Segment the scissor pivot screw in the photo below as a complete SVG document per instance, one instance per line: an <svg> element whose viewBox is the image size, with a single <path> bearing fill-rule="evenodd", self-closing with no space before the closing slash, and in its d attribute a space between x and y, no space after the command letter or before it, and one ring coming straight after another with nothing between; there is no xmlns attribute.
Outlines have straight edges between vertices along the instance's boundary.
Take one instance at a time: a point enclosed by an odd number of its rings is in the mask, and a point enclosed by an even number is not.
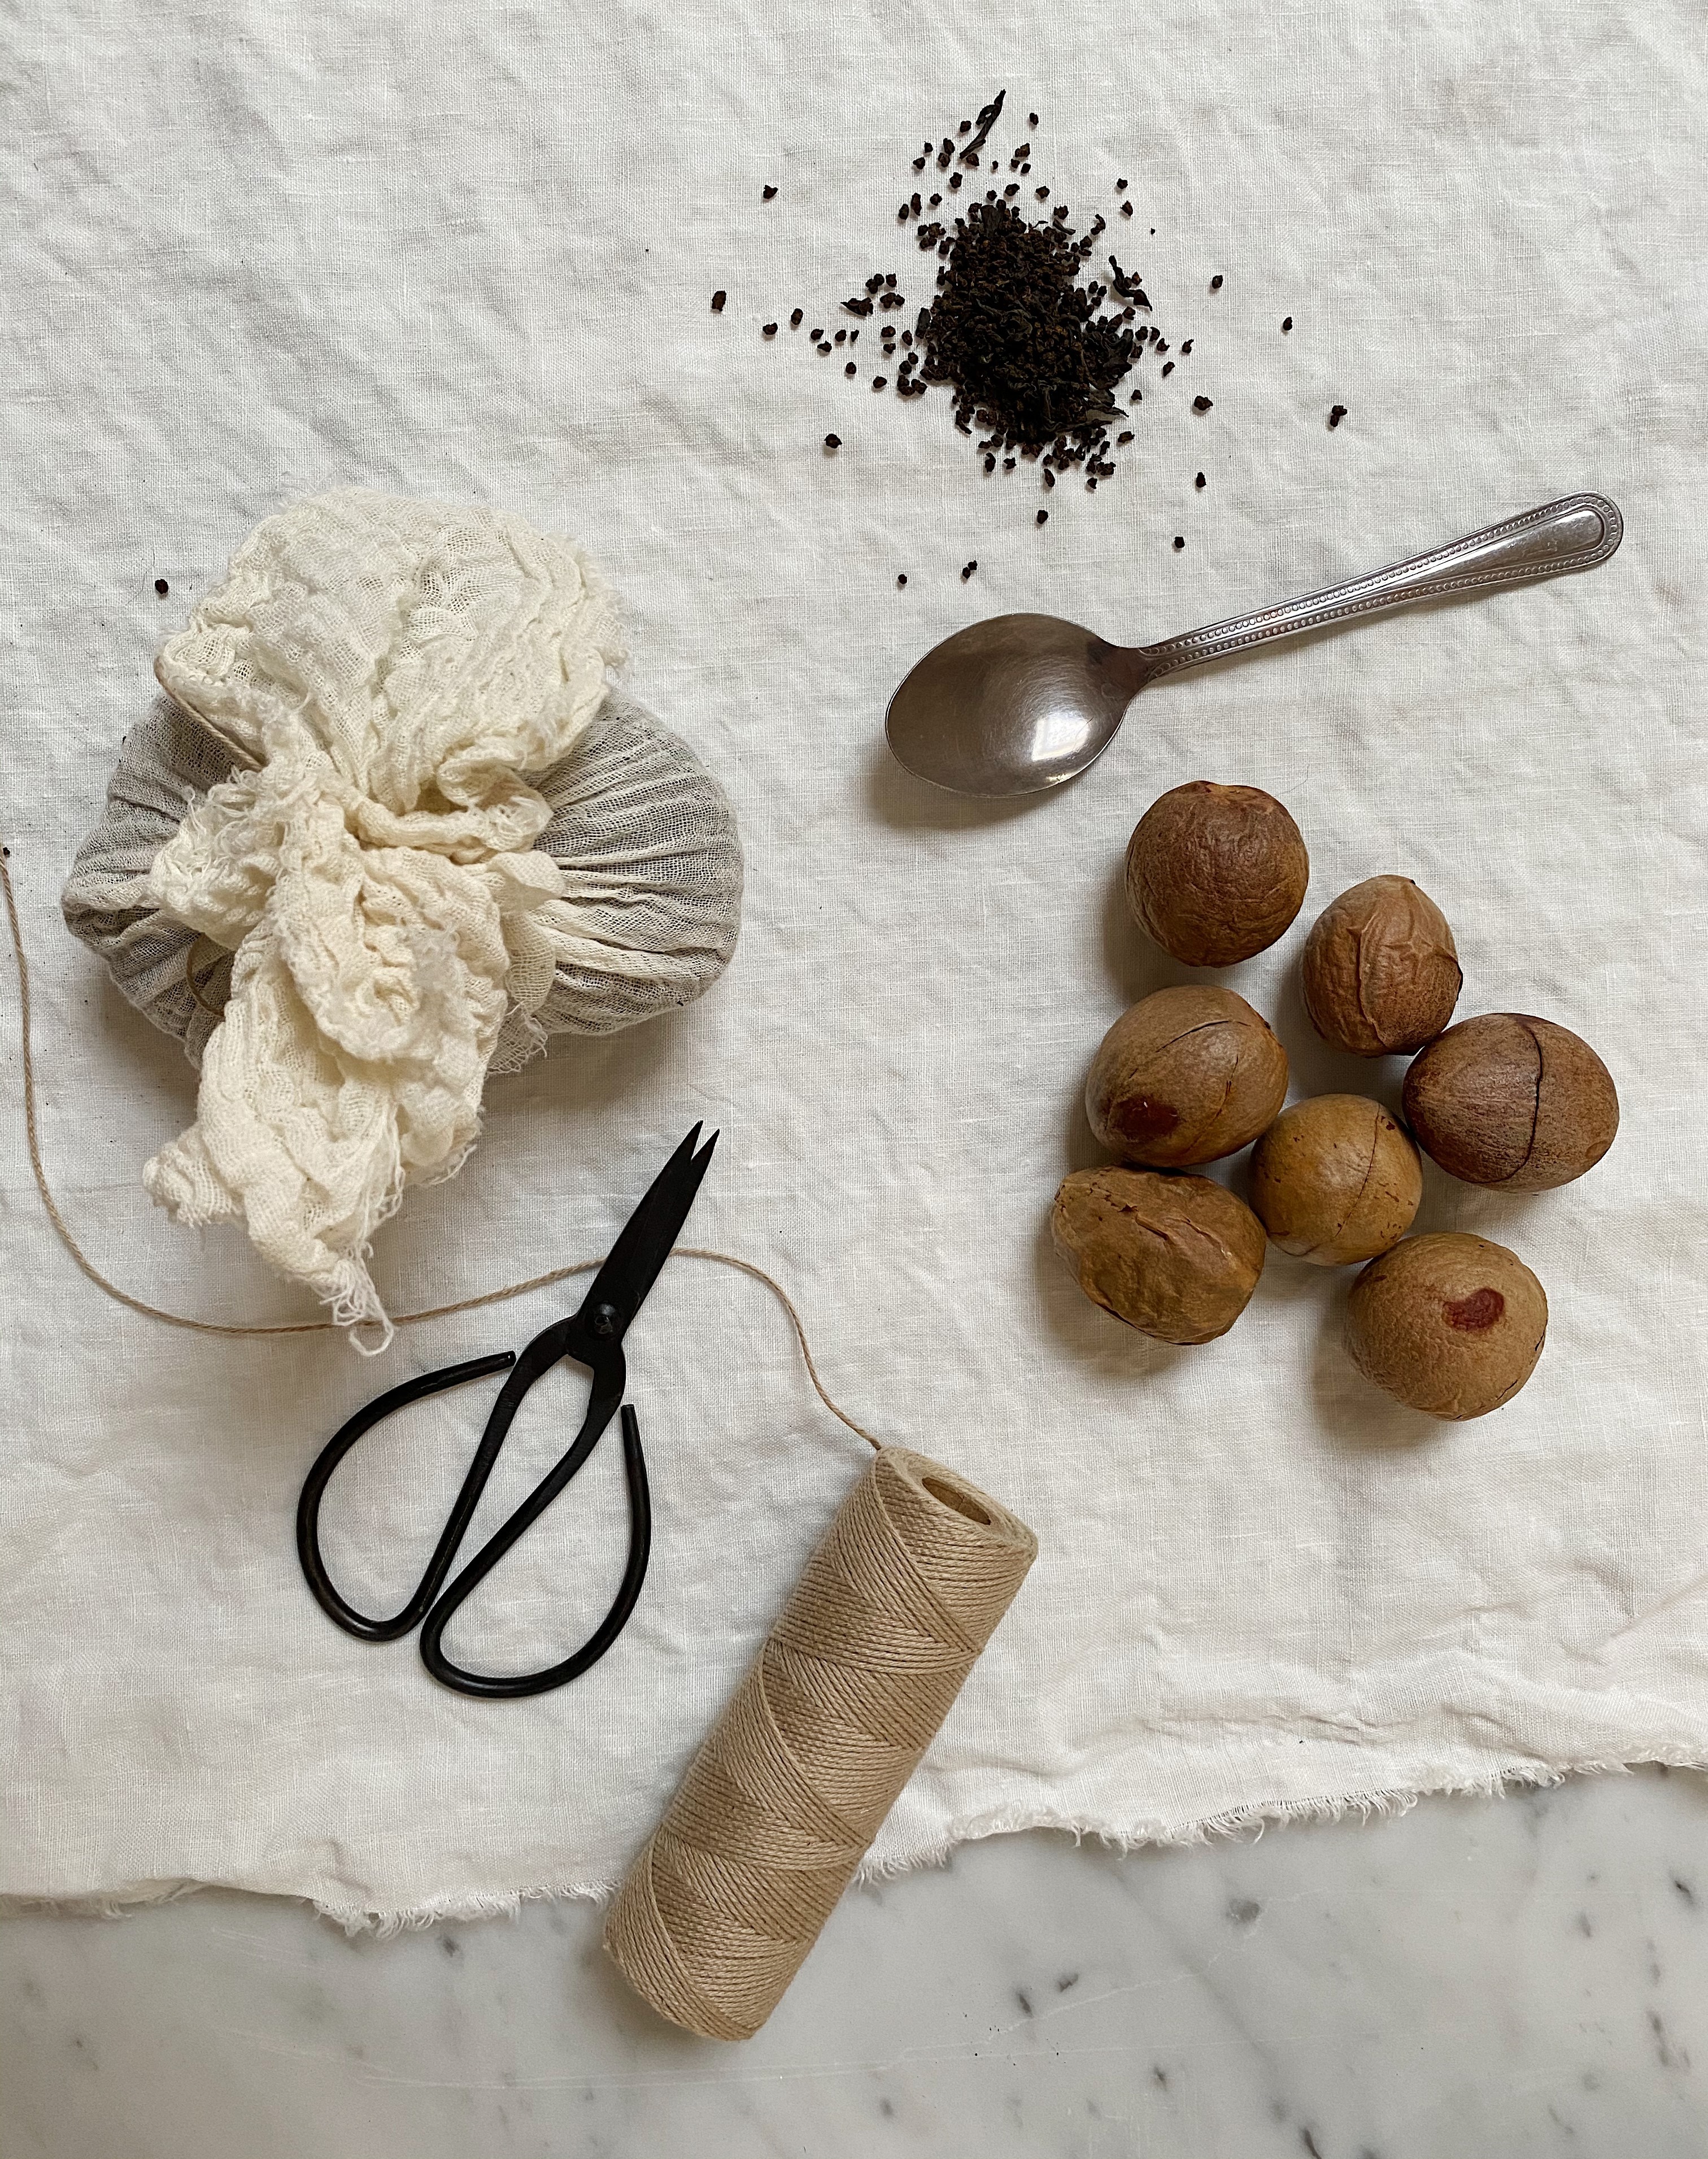
<svg viewBox="0 0 1708 2159"><path fill-rule="evenodd" d="M590 1329L596 1337L609 1338L617 1332L619 1316L616 1307L609 1303L602 1303L594 1308L590 1316Z"/></svg>

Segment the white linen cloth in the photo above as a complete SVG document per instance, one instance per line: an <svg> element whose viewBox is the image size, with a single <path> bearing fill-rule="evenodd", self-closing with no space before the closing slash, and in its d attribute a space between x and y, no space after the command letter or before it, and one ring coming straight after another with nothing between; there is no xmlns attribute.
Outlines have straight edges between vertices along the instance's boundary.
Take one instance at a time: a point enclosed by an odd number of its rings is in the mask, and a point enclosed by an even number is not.
<svg viewBox="0 0 1708 2159"><path fill-rule="evenodd" d="M1708 1583L1701 1530L1703 741L1700 148L1708 60L1701 11L1681 0L1222 6L800 8L286 6L155 14L88 0L9 25L0 566L5 827L37 966L46 1159L95 1259L142 1295L210 1318L298 1314L236 1232L186 1235L148 1207L141 1165L189 1118L195 1076L60 927L56 895L126 729L154 695L148 661L256 520L291 497L346 484L486 502L584 541L623 600L634 694L686 736L733 794L749 864L744 940L726 979L690 1011L494 1080L476 1155L380 1234L375 1266L391 1309L449 1300L600 1249L693 1119L725 1133L688 1234L774 1269L800 1298L829 1384L858 1418L984 1483L1038 1531L1039 1563L873 1855L887 1868L1033 1823L1133 1840L1638 1760L1708 1763ZM858 1467L857 1446L816 1406L782 1318L757 1284L688 1261L669 1266L629 1341L659 1516L652 1575L634 1623L595 1672L538 1701L476 1703L437 1689L408 1644L370 1648L333 1628L297 1575L292 1509L315 1450L378 1383L526 1338L576 1287L403 1334L378 1366L333 1337L222 1343L170 1331L102 1301L54 1244L29 1183L6 991L3 1890L122 1902L204 1882L302 1895L352 1921L499 1908L520 1893L609 1885L642 1840ZM1265 786L1294 811L1313 856L1307 913L1279 947L1223 977L1276 1020L1302 1093L1399 1085L1313 1040L1296 987L1304 929L1336 891L1381 871L1413 875L1447 913L1467 971L1462 1009L1537 1012L1583 1033L1615 1073L1625 1122L1608 1160L1561 1192L1493 1196L1431 1176L1421 1221L1509 1241L1547 1287L1551 1335L1534 1381L1490 1421L1437 1427L1372 1395L1338 1346L1345 1281L1276 1256L1234 1333L1195 1350L1155 1345L1088 1305L1048 1245L1048 1206L1063 1171L1094 1158L1079 1095L1100 1033L1131 998L1178 976L1126 918L1121 847L1157 793L1197 776ZM982 473L942 393L901 404L805 342L875 270L923 303L932 269L895 220L917 155L1002 85L1050 199L1105 214L1180 362L1166 384L1148 367L1131 455L1097 493ZM886 760L880 718L892 683L936 638L986 612L1038 608L1135 639L1167 634L1388 561L1586 485L1622 504L1624 550L1594 575L1358 628L1157 686L1086 779L1046 801L988 809L926 794ZM463 1660L523 1666L577 1641L607 1601L624 1546L618 1450L608 1447L453 1630ZM401 1597L458 1476L486 1387L365 1442L328 1504L332 1556L357 1601ZM567 1374L540 1389L480 1516L494 1521L552 1457L581 1396Z"/></svg>

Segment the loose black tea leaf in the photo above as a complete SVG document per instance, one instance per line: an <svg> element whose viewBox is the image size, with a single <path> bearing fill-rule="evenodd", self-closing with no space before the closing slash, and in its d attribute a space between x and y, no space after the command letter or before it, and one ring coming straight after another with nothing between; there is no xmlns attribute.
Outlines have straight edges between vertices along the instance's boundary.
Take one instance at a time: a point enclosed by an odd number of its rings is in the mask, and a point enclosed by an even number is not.
<svg viewBox="0 0 1708 2159"><path fill-rule="evenodd" d="M1198 471L1195 476L1194 484L1195 489L1202 490L1207 486L1206 476L1203 471Z"/></svg>
<svg viewBox="0 0 1708 2159"><path fill-rule="evenodd" d="M715 313L720 313L724 309L727 296L724 290L714 291L711 303L711 310Z"/></svg>
<svg viewBox="0 0 1708 2159"><path fill-rule="evenodd" d="M905 588L908 582L908 577L906 573L898 573L897 579L898 588Z"/></svg>
<svg viewBox="0 0 1708 2159"><path fill-rule="evenodd" d="M1203 413L1213 409L1213 401L1209 396L1198 396L1193 400L1193 410L1196 412Z"/></svg>
<svg viewBox="0 0 1708 2159"><path fill-rule="evenodd" d="M1224 282L1222 275L1219 273L1213 276L1210 281L1210 290L1214 292L1221 289Z"/></svg>
<svg viewBox="0 0 1708 2159"><path fill-rule="evenodd" d="M773 338L778 334L779 324L774 321L763 326L762 334L767 339Z"/></svg>
<svg viewBox="0 0 1708 2159"><path fill-rule="evenodd" d="M1290 332L1293 326L1293 318L1290 315L1283 319L1281 327L1283 334Z"/></svg>
<svg viewBox="0 0 1708 2159"><path fill-rule="evenodd" d="M1343 418L1347 417L1348 408L1338 403L1332 406L1328 416L1328 425L1330 429L1337 428Z"/></svg>
<svg viewBox="0 0 1708 2159"><path fill-rule="evenodd" d="M960 574L963 582L969 580L970 577L977 569L977 561L974 559L966 563L962 569Z"/></svg>
<svg viewBox="0 0 1708 2159"><path fill-rule="evenodd" d="M1172 546L1175 551L1183 551L1186 543L1183 536L1177 536L1173 538Z"/></svg>
<svg viewBox="0 0 1708 2159"><path fill-rule="evenodd" d="M1048 521L1049 511L1044 509L1040 509L1036 515L1036 522L1038 526L1041 526Z"/></svg>
<svg viewBox="0 0 1708 2159"><path fill-rule="evenodd" d="M792 311L789 319L790 329L798 329L804 318L804 311L798 308Z"/></svg>
<svg viewBox="0 0 1708 2159"><path fill-rule="evenodd" d="M838 450L841 445L841 438L835 433L827 433L824 438L825 448L833 451Z"/></svg>
<svg viewBox="0 0 1708 2159"><path fill-rule="evenodd" d="M762 190L762 197L763 200L768 201L772 200L777 195L778 189L773 185L765 185Z"/></svg>
<svg viewBox="0 0 1708 2159"><path fill-rule="evenodd" d="M168 582L164 577L157 577L154 581L154 590L157 595L162 597L168 596L169 592Z"/></svg>
<svg viewBox="0 0 1708 2159"><path fill-rule="evenodd" d="M1006 98L1006 88L1000 90L992 101L981 108L977 116L977 130L966 147L966 155L970 156L981 149L996 119L1001 114Z"/></svg>

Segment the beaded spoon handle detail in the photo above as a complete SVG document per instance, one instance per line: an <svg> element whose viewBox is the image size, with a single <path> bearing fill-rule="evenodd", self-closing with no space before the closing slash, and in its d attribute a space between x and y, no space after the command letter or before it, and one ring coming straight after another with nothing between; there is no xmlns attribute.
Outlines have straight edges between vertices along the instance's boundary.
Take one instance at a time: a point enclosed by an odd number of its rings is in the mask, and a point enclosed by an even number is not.
<svg viewBox="0 0 1708 2159"><path fill-rule="evenodd" d="M964 795L991 798L1041 793L1079 775L1109 747L1134 696L1157 678L1286 637L1411 603L1512 587L1602 564L1617 550L1623 531L1619 510L1605 496L1581 492L1550 503L1398 564L1281 604L1145 646L1119 648L1064 620L1039 614L1004 614L973 625L942 642L917 664L892 696L885 723L890 749L903 768L934 784Z"/></svg>

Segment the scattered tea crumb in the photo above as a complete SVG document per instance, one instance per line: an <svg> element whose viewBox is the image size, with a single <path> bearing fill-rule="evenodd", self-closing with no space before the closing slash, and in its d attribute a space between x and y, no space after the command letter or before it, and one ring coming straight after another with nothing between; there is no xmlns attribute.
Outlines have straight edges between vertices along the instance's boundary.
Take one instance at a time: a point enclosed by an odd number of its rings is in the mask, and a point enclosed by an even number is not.
<svg viewBox="0 0 1708 2159"><path fill-rule="evenodd" d="M963 582L969 580L978 567L976 558L967 562L961 570L960 576Z"/></svg>
<svg viewBox="0 0 1708 2159"><path fill-rule="evenodd" d="M898 588L905 588L908 582L907 573L898 573L896 580Z"/></svg>
<svg viewBox="0 0 1708 2159"><path fill-rule="evenodd" d="M1035 130L1039 125L1039 116L1034 112L1028 115L1028 125Z"/></svg>
<svg viewBox="0 0 1708 2159"><path fill-rule="evenodd" d="M845 376L851 378L857 374L857 364L851 360L845 366Z"/></svg>
<svg viewBox="0 0 1708 2159"><path fill-rule="evenodd" d="M777 334L779 325L777 322L774 321L762 326L762 334L768 339L774 337Z"/></svg>
<svg viewBox="0 0 1708 2159"><path fill-rule="evenodd" d="M1172 547L1175 551L1183 551L1186 543L1183 536L1176 535L1172 541Z"/></svg>
<svg viewBox="0 0 1708 2159"><path fill-rule="evenodd" d="M1172 372L1175 364L1172 360L1164 363L1161 370L1161 374L1164 378Z"/></svg>
<svg viewBox="0 0 1708 2159"><path fill-rule="evenodd" d="M1036 522L1038 526L1041 526L1048 521L1050 513L1048 510L1041 509L1036 514Z"/></svg>
<svg viewBox="0 0 1708 2159"><path fill-rule="evenodd" d="M871 387L875 391L882 391L887 386L887 378L882 375L878 375L872 378Z"/></svg>
<svg viewBox="0 0 1708 2159"><path fill-rule="evenodd" d="M168 582L164 577L157 577L153 582L153 587L156 595L163 597L168 596L169 590Z"/></svg>
<svg viewBox="0 0 1708 2159"><path fill-rule="evenodd" d="M1125 178L1118 178L1115 183L1115 189L1117 193L1124 193L1129 184Z"/></svg>
<svg viewBox="0 0 1708 2159"><path fill-rule="evenodd" d="M1123 447L1130 443L1135 439L1133 432L1129 430L1121 432L1116 437L1117 447Z"/></svg>
<svg viewBox="0 0 1708 2159"><path fill-rule="evenodd" d="M826 433L824 438L824 444L826 448L834 451L839 449L841 445L841 439L836 433Z"/></svg>
<svg viewBox="0 0 1708 2159"><path fill-rule="evenodd" d="M1131 218L1133 215L1131 202L1124 202L1121 207L1121 215L1125 217Z"/></svg>
<svg viewBox="0 0 1708 2159"><path fill-rule="evenodd" d="M778 189L774 185L764 185L762 189L762 196L763 200L768 201L772 200L777 195Z"/></svg>
<svg viewBox="0 0 1708 2159"><path fill-rule="evenodd" d="M1203 490L1207 485L1206 474L1202 471L1198 471L1195 476L1194 484L1195 489Z"/></svg>
<svg viewBox="0 0 1708 2159"><path fill-rule="evenodd" d="M1294 318L1290 315L1283 319L1281 328L1283 334L1288 333L1292 329Z"/></svg>
<svg viewBox="0 0 1708 2159"><path fill-rule="evenodd" d="M1200 395L1194 397L1193 403L1193 411L1202 413L1213 409L1213 401L1208 396Z"/></svg>
<svg viewBox="0 0 1708 2159"><path fill-rule="evenodd" d="M1328 419L1328 425L1330 429L1337 428L1342 419L1347 416L1348 408L1342 405L1337 403L1331 407Z"/></svg>
<svg viewBox="0 0 1708 2159"><path fill-rule="evenodd" d="M1212 276L1209 289L1214 292L1221 289L1224 281L1222 274L1218 273Z"/></svg>
<svg viewBox="0 0 1708 2159"><path fill-rule="evenodd" d="M789 324L792 329L798 329L804 318L804 311L797 307L790 314Z"/></svg>
<svg viewBox="0 0 1708 2159"><path fill-rule="evenodd" d="M712 297L711 311L717 314L723 310L727 296L724 290L717 290Z"/></svg>

